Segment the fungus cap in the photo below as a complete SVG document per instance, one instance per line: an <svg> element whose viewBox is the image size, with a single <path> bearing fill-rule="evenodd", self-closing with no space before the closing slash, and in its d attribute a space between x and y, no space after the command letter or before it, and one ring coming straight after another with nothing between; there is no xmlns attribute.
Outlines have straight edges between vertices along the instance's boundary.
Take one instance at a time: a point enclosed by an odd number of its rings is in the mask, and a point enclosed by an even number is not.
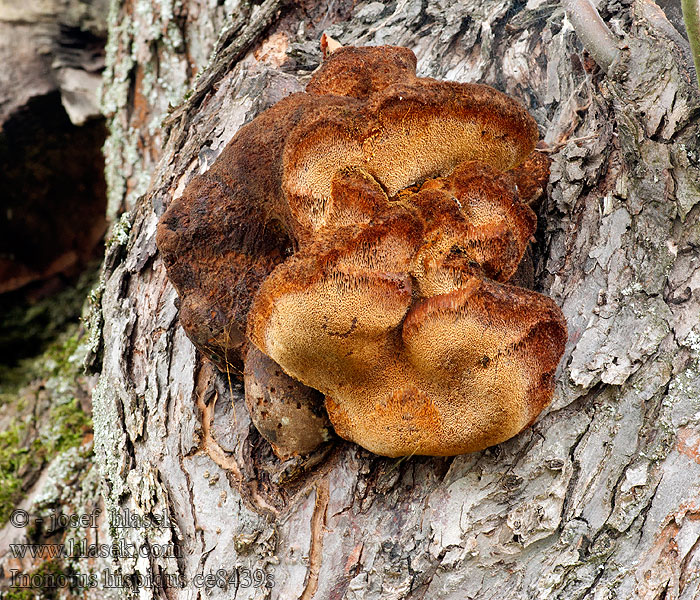
<svg viewBox="0 0 700 600"><path fill-rule="evenodd" d="M207 172L194 177L181 196L170 203L158 226L157 245L181 300L180 320L189 337L223 370L231 364L244 366L247 399L254 423L281 455L308 452L326 436L312 397L322 392L330 419L339 434L381 454L454 454L478 449L506 439L528 424L551 398L554 373L567 335L562 312L545 296L506 284L517 268L535 228L535 215L528 206L544 190L549 164L533 153L537 139L537 125L518 102L487 86L440 81L415 76L416 57L406 48L378 47L335 49L302 93L292 94L240 129ZM293 390L287 398L273 391L283 379ZM282 405L293 396L304 408L285 412ZM283 430L278 425L288 418L297 419Z"/></svg>
<svg viewBox="0 0 700 600"><path fill-rule="evenodd" d="M380 455L397 456L409 454L451 455L482 449L511 437L530 424L551 398L555 371L565 345L566 325L557 304L543 295L485 278L475 258L455 265L445 259L442 247L426 270L426 255L441 244L424 233L435 229L432 211L420 211L420 202L408 196L387 211L391 215L373 224L346 226L328 231L279 267L266 279L257 295L249 317L249 337L256 346L282 366L289 375L324 394L329 417L337 433ZM431 195L451 193L431 189Z"/></svg>

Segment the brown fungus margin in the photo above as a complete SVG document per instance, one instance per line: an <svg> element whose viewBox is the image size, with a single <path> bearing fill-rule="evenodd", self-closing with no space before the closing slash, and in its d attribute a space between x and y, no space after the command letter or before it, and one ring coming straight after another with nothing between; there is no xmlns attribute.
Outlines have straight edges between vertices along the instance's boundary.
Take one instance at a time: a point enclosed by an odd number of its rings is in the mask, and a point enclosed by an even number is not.
<svg viewBox="0 0 700 600"><path fill-rule="evenodd" d="M410 50L396 47L346 48L335 51L314 76L304 92L288 96L241 129L206 173L193 178L181 197L173 200L159 223L157 239L169 276L181 296L180 321L193 343L221 368L244 364L247 402L254 423L280 456L308 452L328 438L328 422L318 416L319 391L337 434L381 455L396 456L411 454L449 455L478 450L508 439L530 424L551 400L555 372L567 335L563 313L548 297L507 284L517 269L537 223L529 204L539 196L548 176L547 163L535 151L537 125L520 104L488 86L437 81L415 76L416 58ZM289 390L281 410L278 403L281 384Z"/></svg>

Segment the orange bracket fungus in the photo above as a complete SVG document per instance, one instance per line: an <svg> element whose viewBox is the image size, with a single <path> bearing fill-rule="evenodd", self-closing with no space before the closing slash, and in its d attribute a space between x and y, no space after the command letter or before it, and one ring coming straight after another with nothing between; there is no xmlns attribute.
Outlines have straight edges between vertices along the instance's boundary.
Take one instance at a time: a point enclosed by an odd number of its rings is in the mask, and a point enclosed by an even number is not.
<svg viewBox="0 0 700 600"><path fill-rule="evenodd" d="M243 366L247 404L254 424L281 457L310 452L334 432L380 455L453 455L479 450L511 438L532 422L553 397L554 375L568 334L562 312L550 297L510 284L537 225L531 203L540 195L548 177L548 160L534 150L538 135L535 122L520 104L490 87L415 77L416 58L409 49L394 47L343 47L332 53L302 92L286 97L241 129L206 173L194 177L180 197L172 201L159 224L157 242L169 275L181 298L180 321L193 343L224 370L227 363Z"/></svg>

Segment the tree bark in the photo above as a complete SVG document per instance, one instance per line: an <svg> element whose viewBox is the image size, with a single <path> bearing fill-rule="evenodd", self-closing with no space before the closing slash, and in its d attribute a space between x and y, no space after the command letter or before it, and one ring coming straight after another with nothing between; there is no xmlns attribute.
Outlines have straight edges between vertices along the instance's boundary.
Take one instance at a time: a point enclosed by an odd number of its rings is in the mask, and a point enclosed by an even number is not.
<svg viewBox="0 0 700 600"><path fill-rule="evenodd" d="M232 2L212 8L186 0L177 5L112 2L104 104L111 123L106 149L111 210L130 209L108 247L104 268L94 365L102 372L93 397L96 455L103 476L106 507L165 518L163 528L112 528L115 539L155 549L171 548L173 556L120 557L118 573L185 582L183 589L166 585L141 589L141 597L462 599L467 598L698 598L700 594L700 198L700 98L683 38L649 0L605 3L598 8L619 41L620 55L605 74L582 48L560 5L549 1L471 0L457 3L440 0L289 5L277 0L256 5ZM534 247L537 288L562 305L570 330L553 403L534 425L510 441L482 452L450 458L385 459L343 441L304 462L279 463L249 422L237 373L221 373L196 351L178 324L175 291L168 281L154 241L158 217L194 174L205 171L240 126L287 94L301 89L320 60L317 41L324 30L345 45L406 45L417 54L419 75L489 84L521 100L534 115L554 165ZM196 578L223 570L238 582Z"/></svg>

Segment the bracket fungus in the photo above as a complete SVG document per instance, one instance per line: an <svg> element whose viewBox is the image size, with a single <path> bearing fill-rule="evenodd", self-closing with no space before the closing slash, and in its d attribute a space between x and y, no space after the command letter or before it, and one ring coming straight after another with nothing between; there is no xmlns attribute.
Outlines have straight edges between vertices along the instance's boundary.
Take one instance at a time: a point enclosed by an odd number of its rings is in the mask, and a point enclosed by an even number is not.
<svg viewBox="0 0 700 600"><path fill-rule="evenodd" d="M334 52L312 78L305 91L283 99L240 130L205 174L194 176L181 197L173 200L159 223L157 240L167 271L181 298L180 321L194 344L223 369L228 363L243 366L247 404L254 424L280 456L309 452L329 437L331 423L337 434L381 455L452 455L479 450L506 440L531 424L552 397L555 373L568 334L561 309L547 296L509 284L535 231L537 217L529 205L540 195L548 177L548 160L535 151L537 125L520 104L486 85L454 83L415 77L416 58L409 49L394 47L343 47ZM318 407L324 400L328 416Z"/></svg>

